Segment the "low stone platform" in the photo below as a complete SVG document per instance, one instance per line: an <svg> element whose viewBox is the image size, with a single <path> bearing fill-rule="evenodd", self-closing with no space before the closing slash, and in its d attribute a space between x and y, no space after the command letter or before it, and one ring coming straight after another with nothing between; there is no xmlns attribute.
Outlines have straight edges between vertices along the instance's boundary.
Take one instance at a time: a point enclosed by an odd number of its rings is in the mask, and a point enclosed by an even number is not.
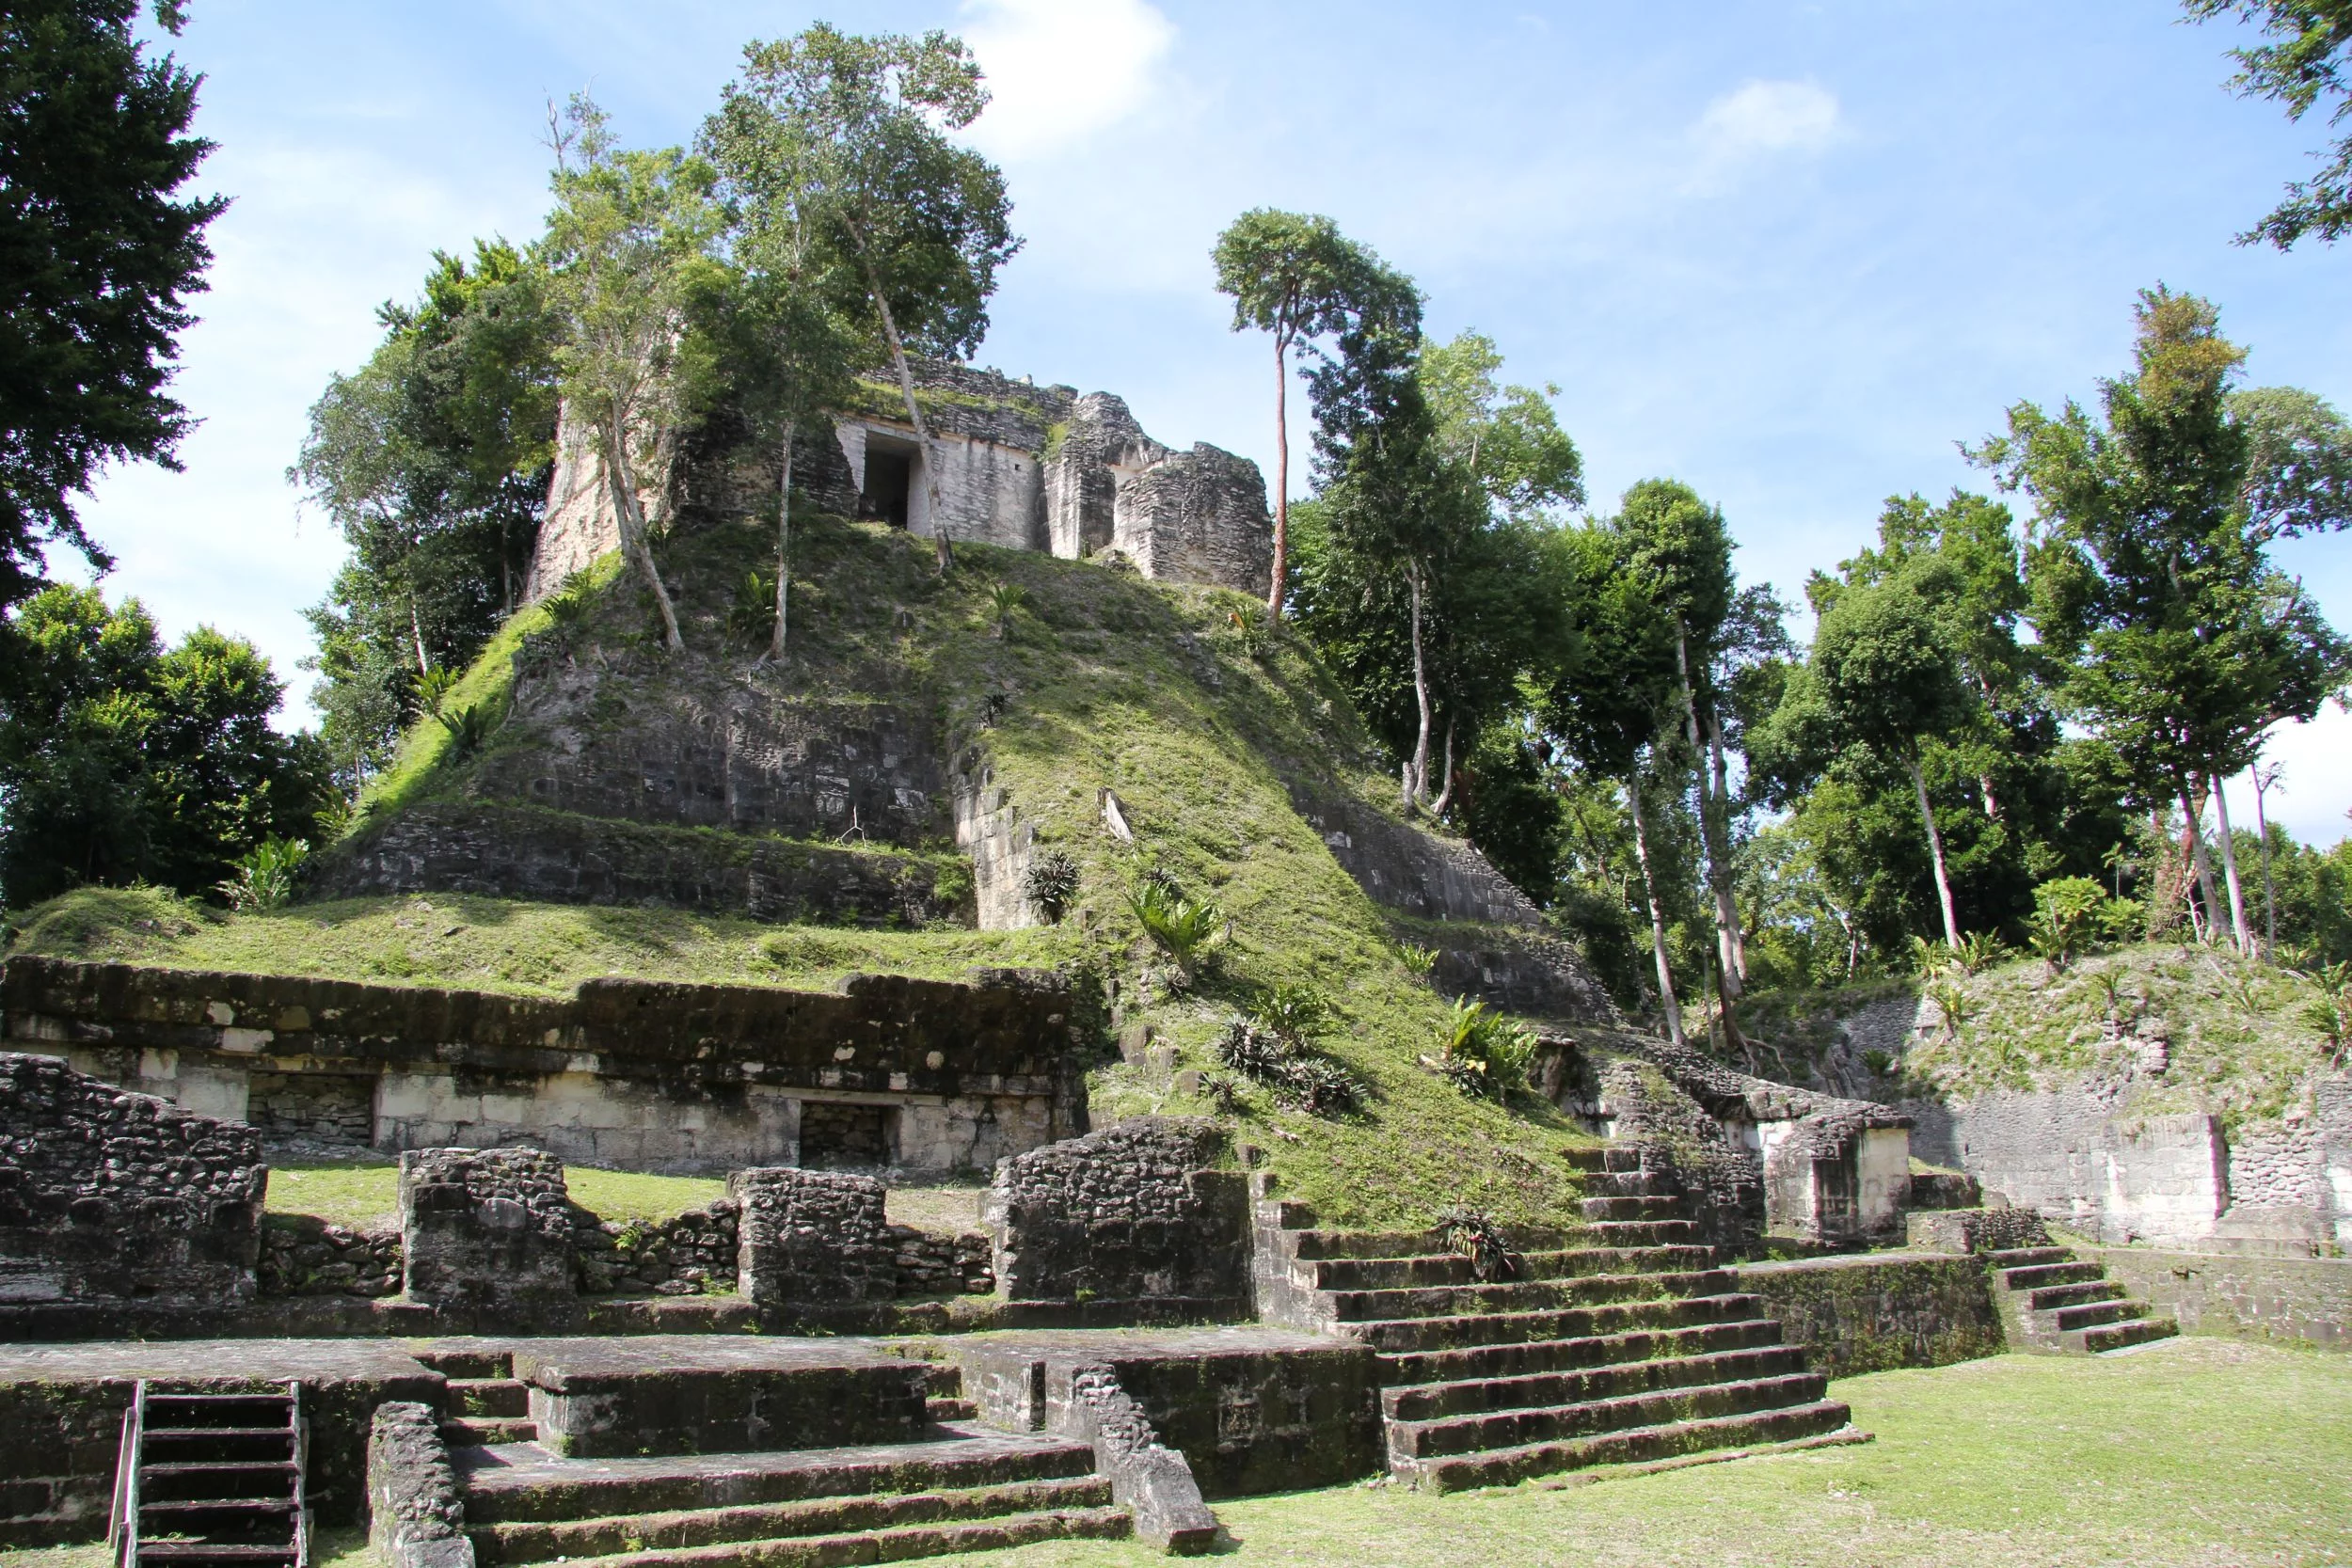
<svg viewBox="0 0 2352 1568"><path fill-rule="evenodd" d="M125 1411L140 1380L177 1392L235 1392L301 1380L310 1430L309 1497L322 1524L357 1523L362 1510L368 1425L374 1407L389 1401L438 1402L445 1380L401 1347L377 1341L315 1340L90 1342L46 1345L0 1344L0 1542L21 1547L92 1539L103 1535Z"/></svg>
<svg viewBox="0 0 2352 1568"><path fill-rule="evenodd" d="M1041 1432L1059 1426L1060 1406L1070 1401L1073 1373L1088 1368L1107 1368L1148 1417L1163 1443L1184 1453L1204 1497L1218 1497L1333 1485L1375 1474L1382 1465L1376 1358L1367 1346L1329 1337L1261 1326L1154 1330L1074 1330L961 1336L934 1350L961 1369L963 1394L988 1424L1012 1432Z"/></svg>
<svg viewBox="0 0 2352 1568"><path fill-rule="evenodd" d="M558 1456L591 1457L760 1451L913 1441L928 1424L929 1369L877 1340L852 1338L800 1339L687 1336L515 1341L511 1374L526 1386L538 1445Z"/></svg>

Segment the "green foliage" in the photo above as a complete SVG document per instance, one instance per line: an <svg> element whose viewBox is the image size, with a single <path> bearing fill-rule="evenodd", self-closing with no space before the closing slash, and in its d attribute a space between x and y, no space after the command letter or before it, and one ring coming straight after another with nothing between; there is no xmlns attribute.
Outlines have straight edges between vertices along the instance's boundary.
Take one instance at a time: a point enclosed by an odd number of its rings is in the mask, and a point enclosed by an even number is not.
<svg viewBox="0 0 2352 1568"><path fill-rule="evenodd" d="M310 411L305 441L289 475L332 520L352 552L323 602L306 610L320 649L307 666L322 676L311 693L340 783L351 793L388 765L400 730L419 712L409 683L422 673L464 669L517 602L547 496L556 421L554 343L544 269L504 242L477 242L473 261L437 251L418 305L384 308L385 339L358 372L334 378Z"/></svg>
<svg viewBox="0 0 2352 1568"><path fill-rule="evenodd" d="M2064 968L2098 942L2117 940L2135 926L2139 911L2133 901L2115 898L2098 882L2090 878L2073 877L2049 879L2035 889L2035 911L2029 923L2032 949L2055 967Z"/></svg>
<svg viewBox="0 0 2352 1568"><path fill-rule="evenodd" d="M2312 975L2322 994L2304 1007L2305 1022L2327 1040L2333 1064L2344 1065L2348 1046L2352 1046L2352 963L2341 961L2318 967Z"/></svg>
<svg viewBox="0 0 2352 1568"><path fill-rule="evenodd" d="M2265 42L2231 51L2243 69L2229 83L2244 96L2269 98L2283 104L2290 119L2298 121L2324 102L2333 102L2328 122L2338 125L2352 112L2352 82L2347 81L2342 52L2352 37L2352 12L2342 0L2183 0L2184 9L2197 21L2224 17L2257 24ZM2266 241L2283 251L2309 235L2332 244L2352 223L2352 135L2338 138L2320 172L2309 181L2289 183L2286 198L2250 230L2237 237L2241 245Z"/></svg>
<svg viewBox="0 0 2352 1568"><path fill-rule="evenodd" d="M1237 1016L1229 1020L1215 1041L1218 1061L1237 1074L1271 1087L1278 1102L1320 1117L1343 1117L1361 1111L1370 1094L1362 1080L1330 1058L1307 1048L1302 1036L1285 1037L1249 1019Z"/></svg>
<svg viewBox="0 0 2352 1568"><path fill-rule="evenodd" d="M1127 895L1127 904L1148 938L1182 971L1190 974L1221 938L1224 915L1215 903L1185 898L1164 880L1145 877Z"/></svg>
<svg viewBox="0 0 2352 1568"><path fill-rule="evenodd" d="M231 908L240 911L274 910L291 901L310 851L307 842L272 836L232 860L233 874L218 887Z"/></svg>
<svg viewBox="0 0 2352 1568"><path fill-rule="evenodd" d="M1526 1085L1526 1074L1538 1048L1534 1035L1522 1025L1479 1002L1457 998L1438 1026L1438 1070L1465 1093L1502 1101Z"/></svg>
<svg viewBox="0 0 2352 1568"><path fill-rule="evenodd" d="M190 895L208 894L231 874L234 859L272 837L310 839L333 799L321 752L310 737L280 736L269 724L284 689L253 645L201 627L167 651L136 599L110 609L96 591L52 586L21 606L0 630L10 657L11 693L0 717L0 895L19 908L82 883L154 882Z"/></svg>
<svg viewBox="0 0 2352 1568"><path fill-rule="evenodd" d="M986 618L995 637L1001 640L1009 640L1013 634L1017 618L1028 606L1027 593L1017 583L996 578L984 586L982 596Z"/></svg>
<svg viewBox="0 0 2352 1568"><path fill-rule="evenodd" d="M1482 1281L1497 1281L1519 1275L1525 1260L1509 1247L1506 1231L1485 1211L1465 1205L1452 1205L1439 1212L1436 1226L1447 1246L1471 1259L1473 1275Z"/></svg>
<svg viewBox="0 0 2352 1568"><path fill-rule="evenodd" d="M0 147L0 253L9 259L0 273L0 610L23 603L44 576L43 545L64 543L101 569L111 562L83 530L73 503L106 464L148 459L176 468L173 455L194 420L167 392L179 333L194 321L185 297L201 291L211 255L203 232L229 203L220 196L173 200L213 149L213 142L184 135L195 116L199 78L135 38L136 0L46 0L0 11L0 67L8 124ZM155 10L167 32L180 30L180 7L166 0Z"/></svg>
<svg viewBox="0 0 2352 1568"><path fill-rule="evenodd" d="M746 572L738 584L728 609L726 626L729 636L739 641L766 647L772 637L776 621L777 574L772 568L754 568Z"/></svg>
<svg viewBox="0 0 2352 1568"><path fill-rule="evenodd" d="M1075 858L1063 849L1049 848L1034 856L1024 877L1024 894L1051 922L1059 923L1076 895L1082 882L1082 869Z"/></svg>
<svg viewBox="0 0 2352 1568"><path fill-rule="evenodd" d="M1248 1017L1281 1043L1295 1049L1304 1046L1311 1038L1329 1026L1333 1015L1328 1001L1319 990L1308 986L1278 984L1263 990L1250 1001Z"/></svg>

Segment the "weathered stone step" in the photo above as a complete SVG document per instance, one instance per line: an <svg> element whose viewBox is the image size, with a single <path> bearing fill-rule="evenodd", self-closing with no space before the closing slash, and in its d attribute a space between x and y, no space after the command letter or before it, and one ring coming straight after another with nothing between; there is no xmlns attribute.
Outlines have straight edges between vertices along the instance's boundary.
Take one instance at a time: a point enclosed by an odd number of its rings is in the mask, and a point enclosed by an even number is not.
<svg viewBox="0 0 2352 1568"><path fill-rule="evenodd" d="M459 1417L443 1419L440 1430L444 1444L452 1449L531 1442L537 1438L536 1423L528 1418Z"/></svg>
<svg viewBox="0 0 2352 1568"><path fill-rule="evenodd" d="M1342 1323L1337 1330L1383 1353L1430 1352L1463 1347L1562 1340L1645 1329L1664 1329L1756 1319L1762 1303L1756 1295L1729 1292L1532 1312L1486 1313Z"/></svg>
<svg viewBox="0 0 2352 1568"><path fill-rule="evenodd" d="M2001 1270L2001 1283L2008 1290L2026 1290L2099 1279L2105 1273L2097 1263L2068 1261L2064 1262L2038 1264Z"/></svg>
<svg viewBox="0 0 2352 1568"><path fill-rule="evenodd" d="M1442 1255L1452 1251L1443 1233L1436 1229L1391 1231L1354 1231L1325 1229L1292 1230L1294 1255L1299 1261L1387 1259ZM1594 1243L1595 1238L1586 1227L1504 1227L1505 1244L1518 1251L1568 1250Z"/></svg>
<svg viewBox="0 0 2352 1568"><path fill-rule="evenodd" d="M1993 1251L1984 1255L1990 1265L2003 1271L2014 1268L2068 1262L2074 1260L2074 1255L2066 1248L2058 1246L2043 1246Z"/></svg>
<svg viewBox="0 0 2352 1568"><path fill-rule="evenodd" d="M1134 1521L1124 1507L1104 1507L1009 1515L993 1519L894 1528L839 1535L738 1542L691 1548L636 1551L601 1558L571 1559L572 1568L825 1568L1010 1548L1051 1540L1078 1539L1111 1540L1131 1536Z"/></svg>
<svg viewBox="0 0 2352 1568"><path fill-rule="evenodd" d="M1693 1271L1597 1275L1569 1278L1387 1290L1342 1291L1327 1292L1336 1320L1344 1323L1529 1312L1611 1302L1660 1300L1713 1294L1733 1289L1737 1278L1727 1270L1702 1269Z"/></svg>
<svg viewBox="0 0 2352 1568"><path fill-rule="evenodd" d="M1704 1419L1789 1407L1821 1400L1827 1378L1812 1371L1740 1381L1675 1387L1548 1407L1494 1411L1423 1421L1391 1421L1386 1429L1391 1458L1409 1460L1472 1453L1568 1440L1621 1429Z"/></svg>
<svg viewBox="0 0 2352 1568"><path fill-rule="evenodd" d="M1640 1166L1639 1149L1604 1145L1596 1145L1562 1150L1562 1159L1570 1168L1582 1172L1622 1172L1638 1170Z"/></svg>
<svg viewBox="0 0 2352 1568"><path fill-rule="evenodd" d="M529 1415L527 1385L513 1378L450 1378L446 1384L452 1416L467 1417L521 1418Z"/></svg>
<svg viewBox="0 0 2352 1568"><path fill-rule="evenodd" d="M1092 1447L1062 1438L949 1429L951 1435L934 1441L819 1449L580 1461L562 1460L534 1449L473 1449L453 1452L469 1526L648 1514L898 1491L957 1490L1088 1476L1095 1467Z"/></svg>
<svg viewBox="0 0 2352 1568"><path fill-rule="evenodd" d="M2059 1335L2075 1330L2151 1316L2152 1310L2147 1302L2123 1298L2120 1293L2116 1298L2075 1307L2062 1307L2045 1314L2036 1314L2046 1320L2051 1330Z"/></svg>
<svg viewBox="0 0 2352 1568"><path fill-rule="evenodd" d="M1668 1245L1699 1245L1699 1230L1695 1222L1682 1219L1596 1222L1587 1227L1589 1244L1607 1246Z"/></svg>
<svg viewBox="0 0 2352 1568"><path fill-rule="evenodd" d="M1667 1220L1678 1217L1680 1200L1672 1196L1598 1196L1585 1197L1580 1200L1581 1212L1587 1221L1617 1221Z"/></svg>
<svg viewBox="0 0 2352 1568"><path fill-rule="evenodd" d="M1513 1281L1559 1279L1608 1274L1639 1274L1702 1271L1714 1261L1710 1250L1695 1246L1597 1247L1520 1253ZM1441 1255L1372 1259L1330 1259L1314 1262L1306 1288L1326 1291L1358 1291L1479 1284L1472 1259L1455 1252Z"/></svg>
<svg viewBox="0 0 2352 1568"><path fill-rule="evenodd" d="M2028 1307L2035 1312L2121 1298L2126 1294L2124 1286L2099 1276L2081 1282L2057 1285L2032 1290L2028 1296Z"/></svg>
<svg viewBox="0 0 2352 1568"><path fill-rule="evenodd" d="M1790 1407L1618 1430L1586 1437L1470 1454L1391 1462L1391 1473L1422 1488L1446 1492L1517 1482L1533 1477L1603 1465L1640 1463L1742 1445L1784 1442L1833 1432L1849 1423L1850 1410L1841 1402L1822 1401Z"/></svg>
<svg viewBox="0 0 2352 1568"><path fill-rule="evenodd" d="M1635 1169L1625 1171L1599 1172L1583 1175L1580 1180L1581 1195L1588 1197L1619 1196L1676 1196L1668 1179L1663 1173Z"/></svg>
<svg viewBox="0 0 2352 1568"><path fill-rule="evenodd" d="M2179 1335L2178 1323L2170 1317L2142 1317L2110 1324L2091 1326L2060 1336L2061 1345L2089 1354L2102 1354Z"/></svg>
<svg viewBox="0 0 2352 1568"><path fill-rule="evenodd" d="M916 1526L1106 1507L1112 1503L1109 1481L1094 1475L978 1488L814 1498L791 1502L548 1522L511 1522L474 1527L469 1530L479 1563L505 1565L623 1555L644 1551L693 1549L722 1544L855 1534Z"/></svg>
<svg viewBox="0 0 2352 1568"><path fill-rule="evenodd" d="M1731 1383L1805 1372L1805 1352L1798 1346L1778 1345L1693 1355L1626 1361L1570 1370L1387 1387L1381 1393L1383 1413L1390 1420L1421 1421L1501 1411L1566 1406L1673 1388Z"/></svg>
<svg viewBox="0 0 2352 1568"><path fill-rule="evenodd" d="M1662 1357L1704 1354L1781 1344L1784 1337L1780 1323L1754 1317L1745 1321L1521 1343L1488 1344L1454 1349L1384 1354L1380 1358L1384 1383L1398 1386L1509 1378Z"/></svg>
<svg viewBox="0 0 2352 1568"><path fill-rule="evenodd" d="M959 1397L935 1396L926 1399L926 1411L928 1418L934 1423L971 1420L977 1418L976 1402Z"/></svg>

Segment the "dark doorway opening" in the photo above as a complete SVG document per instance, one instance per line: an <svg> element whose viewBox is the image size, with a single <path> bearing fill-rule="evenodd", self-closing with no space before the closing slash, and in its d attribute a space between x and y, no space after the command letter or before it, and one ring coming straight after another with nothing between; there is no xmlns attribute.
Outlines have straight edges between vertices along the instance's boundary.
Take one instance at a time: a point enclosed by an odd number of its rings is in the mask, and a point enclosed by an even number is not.
<svg viewBox="0 0 2352 1568"><path fill-rule="evenodd" d="M914 453L910 451L879 445L869 440L866 451L865 487L860 499L862 515L884 520L896 528L907 528Z"/></svg>
<svg viewBox="0 0 2352 1568"><path fill-rule="evenodd" d="M801 1113L800 1166L812 1169L877 1169L890 1164L888 1106L803 1101Z"/></svg>

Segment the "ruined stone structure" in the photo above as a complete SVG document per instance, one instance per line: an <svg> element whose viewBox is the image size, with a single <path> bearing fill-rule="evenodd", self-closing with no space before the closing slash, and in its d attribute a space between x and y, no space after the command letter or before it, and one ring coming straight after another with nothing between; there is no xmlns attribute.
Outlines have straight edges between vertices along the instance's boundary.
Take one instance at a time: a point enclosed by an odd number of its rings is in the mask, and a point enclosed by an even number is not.
<svg viewBox="0 0 2352 1568"><path fill-rule="evenodd" d="M241 1302L253 1294L265 1174L259 1133L247 1127L183 1110L159 1098L116 1090L45 1056L0 1053L0 1302L12 1306L129 1297L163 1307Z"/></svg>
<svg viewBox="0 0 2352 1568"><path fill-rule="evenodd" d="M883 1189L874 1179L852 1174L778 1168L737 1171L729 1178L729 1191L741 1210L739 1291L755 1303L857 1306L890 1299L898 1293L894 1259L886 1243Z"/></svg>
<svg viewBox="0 0 2352 1568"><path fill-rule="evenodd" d="M996 1237L995 1274L1009 1300L1057 1301L1149 1322L1245 1316L1248 1291L1248 1210L1243 1174L1211 1168L1223 1140L1213 1124L1147 1117L1009 1159L999 1165L986 1215Z"/></svg>
<svg viewBox="0 0 2352 1568"><path fill-rule="evenodd" d="M1084 1129L1083 1062L1089 1039L1077 997L1050 976L984 970L963 984L860 975L834 993L600 979L564 1000L305 979L18 958L0 973L7 1040L193 1112L265 1126L290 1120L313 1138L324 1129L383 1150L528 1143L572 1160L638 1169L722 1171L755 1165L846 1164L934 1171L975 1170Z"/></svg>
<svg viewBox="0 0 2352 1568"><path fill-rule="evenodd" d="M536 1304L575 1294L572 1212L561 1162L536 1149L432 1149L407 1151L401 1156L398 1186L407 1295L415 1300L527 1309Z"/></svg>
<svg viewBox="0 0 2352 1568"><path fill-rule="evenodd" d="M882 520L919 535L1042 551L1071 560L1116 550L1153 580L1220 585L1263 597L1270 581L1271 542L1265 486L1255 464L1203 443L1180 452L1150 438L1119 397L1021 381L957 363L917 360L914 374L933 442L926 452L888 376L861 384L856 405L802 431L794 451L795 490L827 512ZM618 544L617 526L599 461L582 431L567 422L559 434L558 459L526 594L535 600ZM689 493L719 510L773 509L776 454L728 445L723 420L714 433L680 448L666 471L644 475L647 515L661 519Z"/></svg>

